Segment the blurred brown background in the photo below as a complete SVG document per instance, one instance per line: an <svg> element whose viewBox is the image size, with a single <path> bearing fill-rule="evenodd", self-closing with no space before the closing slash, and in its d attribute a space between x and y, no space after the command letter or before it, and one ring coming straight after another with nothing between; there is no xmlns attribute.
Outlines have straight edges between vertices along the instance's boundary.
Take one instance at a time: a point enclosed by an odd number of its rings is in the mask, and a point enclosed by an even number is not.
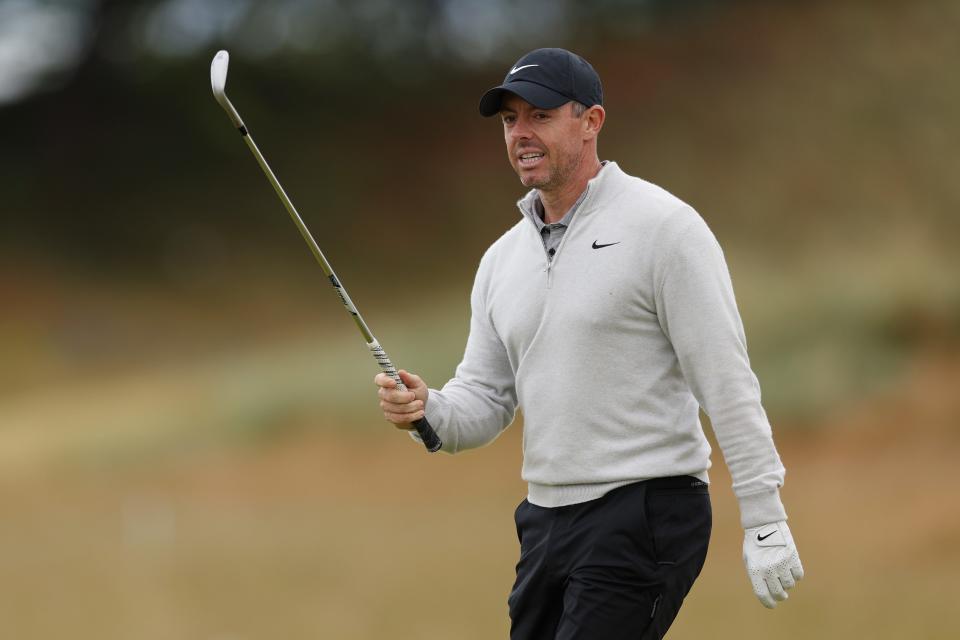
<svg viewBox="0 0 960 640"><path fill-rule="evenodd" d="M484 451L431 457L381 420L371 382L376 366L263 176L209 91L209 61L220 47L232 52L228 93L365 317L396 362L439 386L453 373L467 333L469 283L482 251L519 215L512 202L524 192L505 161L498 123L479 118L475 102L524 51L540 46L565 46L587 56L603 77L608 115L600 156L675 193L701 211L725 248L765 401L788 472L784 497L808 576L787 603L771 614L755 601L740 563L738 515L719 452L714 455L715 538L704 570L670 638L955 638L960 523L954 467L960 448L960 240L959 4L947 0L901 1L400 1L0 0L0 638L199 639L309 638L486 639L507 637L506 598L518 552L510 514L522 496L519 423Z"/></svg>

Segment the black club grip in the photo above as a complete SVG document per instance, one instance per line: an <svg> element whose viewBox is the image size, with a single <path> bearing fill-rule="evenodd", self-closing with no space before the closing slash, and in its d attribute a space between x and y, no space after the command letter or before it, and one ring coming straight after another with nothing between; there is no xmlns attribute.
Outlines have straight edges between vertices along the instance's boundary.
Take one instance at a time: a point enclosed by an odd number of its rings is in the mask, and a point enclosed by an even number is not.
<svg viewBox="0 0 960 640"><path fill-rule="evenodd" d="M432 453L437 451L442 447L442 442L434 430L425 417L412 423L427 450Z"/></svg>

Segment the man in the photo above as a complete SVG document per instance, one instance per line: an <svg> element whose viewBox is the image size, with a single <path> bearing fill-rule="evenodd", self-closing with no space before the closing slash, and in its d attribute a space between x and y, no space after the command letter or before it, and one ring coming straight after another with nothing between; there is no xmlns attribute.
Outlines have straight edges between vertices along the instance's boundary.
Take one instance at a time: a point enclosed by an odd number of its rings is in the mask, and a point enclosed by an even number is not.
<svg viewBox="0 0 960 640"><path fill-rule="evenodd" d="M385 417L402 429L426 414L450 453L487 444L512 422L517 407L524 409L523 478L528 482L528 497L517 507L516 522L521 548L515 584L508 600L513 640L662 638L703 565L712 526L707 486L710 448L698 420L700 406L708 413L732 476L745 533L743 554L755 594L770 609L804 575L779 496L784 474L746 352L745 339L723 254L708 226L692 208L660 188L624 173L614 162L599 162L596 141L605 120L600 79L587 61L563 49L539 49L524 55L479 103L482 116L500 115L510 163L530 192L518 202L523 219L496 241L482 258L473 289L471 327L465 353L454 378L439 390L430 389L414 373L400 372L408 391L398 391L390 378L380 373L375 380Z"/></svg>

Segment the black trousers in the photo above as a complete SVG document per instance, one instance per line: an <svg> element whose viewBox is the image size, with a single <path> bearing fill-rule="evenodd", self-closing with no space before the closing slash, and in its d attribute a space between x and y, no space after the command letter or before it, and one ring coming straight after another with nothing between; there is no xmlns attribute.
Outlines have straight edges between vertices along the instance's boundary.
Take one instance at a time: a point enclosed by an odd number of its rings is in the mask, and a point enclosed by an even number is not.
<svg viewBox="0 0 960 640"><path fill-rule="evenodd" d="M684 599L703 566L711 532L712 514L707 484L687 475L639 482L615 489L597 500L556 508L539 507L523 500L514 515L521 547L516 580L508 600L511 622L511 640L645 640L662 638L675 618Z"/></svg>

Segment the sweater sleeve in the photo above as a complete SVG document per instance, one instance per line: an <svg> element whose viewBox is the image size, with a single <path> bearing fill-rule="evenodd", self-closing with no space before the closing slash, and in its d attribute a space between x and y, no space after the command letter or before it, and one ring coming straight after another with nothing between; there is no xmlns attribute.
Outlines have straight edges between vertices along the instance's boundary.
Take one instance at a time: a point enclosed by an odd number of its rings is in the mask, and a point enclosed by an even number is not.
<svg viewBox="0 0 960 640"><path fill-rule="evenodd" d="M517 404L514 375L505 348L488 315L484 299L487 286L486 270L482 262L471 293L471 318L470 331L463 358L453 377L439 390L430 389L425 408L425 415L444 443L441 449L451 454L467 449L480 447L490 443L514 420Z"/></svg>
<svg viewBox="0 0 960 640"><path fill-rule="evenodd" d="M733 479L733 489L740 506L741 524L746 528L783 520L786 516L779 494L785 471L775 447L768 419L762 406L759 383L750 366L743 326L735 301L732 284L722 250L701 216L689 208L678 213L662 236L660 260L655 275L659 289L656 302L661 327L673 346L683 375L696 399L710 418L718 442Z"/></svg>

